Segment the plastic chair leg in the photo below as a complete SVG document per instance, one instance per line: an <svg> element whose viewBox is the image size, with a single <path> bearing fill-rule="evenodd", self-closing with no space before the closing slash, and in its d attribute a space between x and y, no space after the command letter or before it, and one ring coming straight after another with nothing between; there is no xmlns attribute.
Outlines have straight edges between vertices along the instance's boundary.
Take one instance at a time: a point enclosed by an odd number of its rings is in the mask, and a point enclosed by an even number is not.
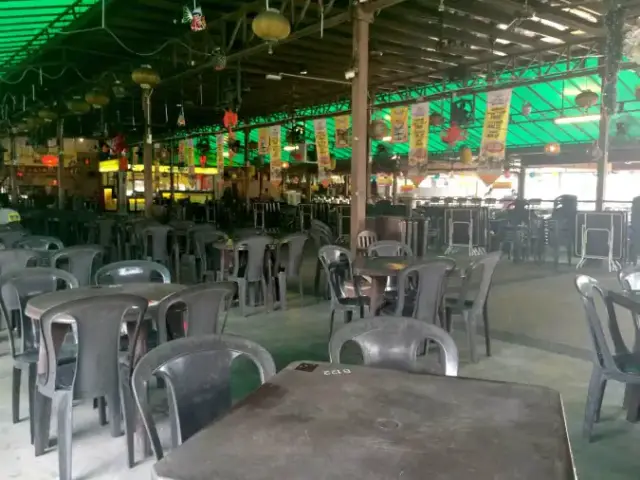
<svg viewBox="0 0 640 480"><path fill-rule="evenodd" d="M123 417L122 413L121 404L119 400L119 394L116 392L112 392L107 398L110 428L112 437L118 437L122 435L122 423Z"/></svg>
<svg viewBox="0 0 640 480"><path fill-rule="evenodd" d="M589 384L586 404L585 409L585 414L583 426L583 437L590 442L592 430L600 411L604 389L606 385L606 381L600 368L595 367L592 372Z"/></svg>
<svg viewBox="0 0 640 480"><path fill-rule="evenodd" d="M472 363L477 363L476 335L476 324L475 319L470 313L470 312L465 310L462 314L466 328L467 340L470 354L470 358Z"/></svg>
<svg viewBox="0 0 640 480"><path fill-rule="evenodd" d="M335 309L332 309L331 311L330 320L329 339L330 341L333 332L335 315Z"/></svg>
<svg viewBox="0 0 640 480"><path fill-rule="evenodd" d="M21 381L22 371L18 368L14 367L12 373L12 420L14 424L18 423L20 418L19 417L20 391L21 389Z"/></svg>
<svg viewBox="0 0 640 480"><path fill-rule="evenodd" d="M485 344L487 358L491 356L491 344L489 324L488 313L488 306L486 300L483 307L483 320L484 328Z"/></svg>
<svg viewBox="0 0 640 480"><path fill-rule="evenodd" d="M36 390L34 398L35 402L34 407L34 443L35 457L44 454L49 445L49 438L52 400Z"/></svg>
<svg viewBox="0 0 640 480"><path fill-rule="evenodd" d="M241 315L246 316L247 289L247 285L244 280L240 280L236 283L238 283L238 301Z"/></svg>
<svg viewBox="0 0 640 480"><path fill-rule="evenodd" d="M98 400L98 405L99 425L104 427L107 423L106 405L106 401L104 397L100 397L96 400Z"/></svg>
<svg viewBox="0 0 640 480"><path fill-rule="evenodd" d="M72 429L73 407L72 409L73 396L72 392L63 394L59 398L59 402L57 410L58 432L58 442L57 446L58 450L59 474L60 480L72 480Z"/></svg>
<svg viewBox="0 0 640 480"><path fill-rule="evenodd" d="M287 277L285 272L280 272L277 277L278 279L278 288L280 304L280 310L287 310Z"/></svg>
<svg viewBox="0 0 640 480"><path fill-rule="evenodd" d="M34 411L35 407L35 398L37 371L37 364L29 364L28 375L28 388L29 410L30 436L30 441L33 446L34 440L34 422L35 415Z"/></svg>
<svg viewBox="0 0 640 480"><path fill-rule="evenodd" d="M131 390L128 384L128 374L125 369L124 374L122 371L125 367L121 367L121 372L122 378L119 384L120 390L120 394L121 410L123 414L124 426L127 454L127 463L129 468L133 468L135 464L135 446L134 442L135 436L136 409Z"/></svg>

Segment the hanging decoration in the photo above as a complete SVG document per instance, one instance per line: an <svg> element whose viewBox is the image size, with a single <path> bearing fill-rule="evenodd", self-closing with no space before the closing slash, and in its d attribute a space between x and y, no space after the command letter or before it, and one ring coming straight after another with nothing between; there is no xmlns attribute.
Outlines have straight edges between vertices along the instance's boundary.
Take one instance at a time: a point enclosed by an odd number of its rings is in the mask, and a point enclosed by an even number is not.
<svg viewBox="0 0 640 480"><path fill-rule="evenodd" d="M544 149L546 154L548 155L552 155L554 156L559 154L561 150L560 144L558 143L552 142L547 144L546 144Z"/></svg>
<svg viewBox="0 0 640 480"><path fill-rule="evenodd" d="M384 120L379 119L375 120L372 120L369 125L369 136L374 140L380 141L387 137L389 132L388 126Z"/></svg>
<svg viewBox="0 0 640 480"><path fill-rule="evenodd" d="M79 97L74 97L74 98L66 102L67 108L73 113L77 115L82 115L87 113L91 110L91 106L84 100Z"/></svg>
<svg viewBox="0 0 640 480"><path fill-rule="evenodd" d="M235 138L235 134L232 129L237 126L238 122L238 116L236 112L235 112L230 108L225 110L223 121L224 127L226 128L231 139Z"/></svg>
<svg viewBox="0 0 640 480"><path fill-rule="evenodd" d="M522 107L522 108L521 112L523 116L528 117L531 113L532 109L532 105L528 102L525 102Z"/></svg>
<svg viewBox="0 0 640 480"><path fill-rule="evenodd" d="M192 10L187 5L183 6L183 11L182 24L190 24L190 29L194 32L198 32L202 31L206 29L206 21L202 11L201 7L197 6L195 0L194 1L194 5Z"/></svg>
<svg viewBox="0 0 640 480"><path fill-rule="evenodd" d="M142 88L142 89L147 90L155 88L160 82L160 77L158 73L149 65L144 65L132 71L132 80Z"/></svg>
<svg viewBox="0 0 640 480"><path fill-rule="evenodd" d="M51 123L52 122L58 118L58 116L55 112L48 108L44 108L38 112L38 117L43 120L47 123Z"/></svg>
<svg viewBox="0 0 640 480"><path fill-rule="evenodd" d="M449 128L441 132L441 140L445 143L451 148L453 148L460 142L466 139L467 135L467 132L458 126L458 124L454 121L452 121Z"/></svg>
<svg viewBox="0 0 640 480"><path fill-rule="evenodd" d="M327 122L326 118L322 118L313 120L315 137L317 160L318 166L324 169L329 169L331 165L327 127Z"/></svg>
<svg viewBox="0 0 640 480"><path fill-rule="evenodd" d="M460 161L465 165L469 165L473 163L473 156L472 151L469 147L465 146L463 146L460 150Z"/></svg>
<svg viewBox="0 0 640 480"><path fill-rule="evenodd" d="M335 148L345 148L349 147L351 142L350 135L350 118L347 114L343 116L338 116L334 118L335 144Z"/></svg>
<svg viewBox="0 0 640 480"><path fill-rule="evenodd" d="M478 160L479 166L485 169L496 169L501 168L504 163L506 154L506 142L508 130L510 102L512 90L510 89L492 91L487 94L485 121L484 119L483 133Z"/></svg>
<svg viewBox="0 0 640 480"><path fill-rule="evenodd" d="M273 54L273 45L289 36L291 32L291 26L287 18L278 11L280 10L269 8L269 0L266 0L266 10L257 15L252 22L252 29L256 36L268 43L269 54Z"/></svg>
<svg viewBox="0 0 640 480"><path fill-rule="evenodd" d="M412 122L411 126L410 145L408 157L408 163L410 171L415 174L419 167L427 163L428 134L430 117L429 112L430 106L429 101L412 105L411 110Z"/></svg>
<svg viewBox="0 0 640 480"><path fill-rule="evenodd" d="M430 115L429 122L429 124L435 126L439 126L443 124L444 120L444 118L440 113L434 112L434 113Z"/></svg>
<svg viewBox="0 0 640 480"><path fill-rule="evenodd" d="M575 97L575 101L576 105L585 111L596 104L599 98L598 94L590 90L585 90L587 91L583 91Z"/></svg>
<svg viewBox="0 0 640 480"><path fill-rule="evenodd" d="M640 21L636 20L635 24L631 28L627 30L623 40L623 53L628 59L628 60L637 64L640 64Z"/></svg>
<svg viewBox="0 0 640 480"><path fill-rule="evenodd" d="M218 171L218 175L222 175L224 172L224 158L225 134L217 134L216 137L216 162Z"/></svg>
<svg viewBox="0 0 640 480"><path fill-rule="evenodd" d="M408 140L408 107L404 106L392 108L390 112L391 122L391 143L406 143Z"/></svg>
<svg viewBox="0 0 640 480"><path fill-rule="evenodd" d="M269 154L269 128L260 128L258 131L259 140L258 141L258 154L263 156Z"/></svg>
<svg viewBox="0 0 640 480"><path fill-rule="evenodd" d="M179 105L180 109L179 114L177 120L177 126L180 127L185 127L186 125L186 120L184 112L184 108L182 104Z"/></svg>
<svg viewBox="0 0 640 480"><path fill-rule="evenodd" d="M95 108L101 108L106 107L110 103L110 99L108 95L104 92L98 88L94 88L85 94L85 100L87 103Z"/></svg>
<svg viewBox="0 0 640 480"><path fill-rule="evenodd" d="M214 51L213 57L214 65L214 69L217 71L221 71L225 69L227 64L227 58L222 49L218 48Z"/></svg>
<svg viewBox="0 0 640 480"><path fill-rule="evenodd" d="M281 125L276 125L269 127L269 144L270 166L270 179L272 184L279 185L282 181L281 140Z"/></svg>

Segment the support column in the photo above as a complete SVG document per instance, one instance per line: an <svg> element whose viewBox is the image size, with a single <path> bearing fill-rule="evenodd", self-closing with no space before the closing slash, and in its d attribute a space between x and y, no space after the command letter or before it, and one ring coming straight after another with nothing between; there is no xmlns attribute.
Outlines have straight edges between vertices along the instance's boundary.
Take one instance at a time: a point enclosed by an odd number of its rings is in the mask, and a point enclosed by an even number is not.
<svg viewBox="0 0 640 480"><path fill-rule="evenodd" d="M17 174L18 157L17 153L16 138L14 133L10 137L10 199L11 205L15 207L18 205L18 201Z"/></svg>
<svg viewBox="0 0 640 480"><path fill-rule="evenodd" d="M59 117L57 125L57 133L58 155L57 181L58 187L58 209L64 209L64 194L62 176L63 178L64 164L64 119Z"/></svg>
<svg viewBox="0 0 640 480"><path fill-rule="evenodd" d="M151 93L151 89L144 89L142 93L142 103L144 115L144 133L143 144L144 186L145 212L146 216L151 216L153 203L153 143L151 125L151 100L150 102Z"/></svg>
<svg viewBox="0 0 640 480"><path fill-rule="evenodd" d="M526 167L521 163L520 169L518 173L518 184L517 197L520 201L525 199L525 184L527 175L526 171Z"/></svg>
<svg viewBox="0 0 640 480"><path fill-rule="evenodd" d="M352 188L350 226L350 243L351 251L355 254L357 247L357 234L365 228L367 185L368 179L367 174L368 154L367 150L368 134L368 72L369 50L369 26L373 18L372 14L364 11L363 6L359 5L354 8L353 37L353 55L354 67L357 71L352 83L352 127L353 131L352 146L351 175Z"/></svg>
<svg viewBox="0 0 640 480"><path fill-rule="evenodd" d="M249 148L250 136L251 130L247 128L244 131L244 188L245 200L248 208L250 204L249 190L250 186L250 179L249 175L250 169L250 157Z"/></svg>
<svg viewBox="0 0 640 480"><path fill-rule="evenodd" d="M611 116L615 114L617 103L617 83L622 55L622 46L624 31L624 10L618 6L612 5L605 15L606 38L604 48L604 55L601 76L602 80L601 85L602 96L600 112L601 116L599 126L600 132L598 144L600 155L597 164L596 210L602 212L606 193L606 178L609 168L609 160L610 134L609 129Z"/></svg>

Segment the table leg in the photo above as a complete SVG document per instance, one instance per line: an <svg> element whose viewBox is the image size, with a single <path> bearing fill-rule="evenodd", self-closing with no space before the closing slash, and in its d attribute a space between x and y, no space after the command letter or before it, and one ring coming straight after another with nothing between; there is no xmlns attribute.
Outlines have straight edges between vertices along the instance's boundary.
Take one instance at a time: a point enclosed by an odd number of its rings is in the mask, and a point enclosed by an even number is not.
<svg viewBox="0 0 640 480"><path fill-rule="evenodd" d="M386 286L387 281L387 277L372 277L370 293L371 310L370 313L371 316L376 316L379 310L382 306L384 301L384 293Z"/></svg>

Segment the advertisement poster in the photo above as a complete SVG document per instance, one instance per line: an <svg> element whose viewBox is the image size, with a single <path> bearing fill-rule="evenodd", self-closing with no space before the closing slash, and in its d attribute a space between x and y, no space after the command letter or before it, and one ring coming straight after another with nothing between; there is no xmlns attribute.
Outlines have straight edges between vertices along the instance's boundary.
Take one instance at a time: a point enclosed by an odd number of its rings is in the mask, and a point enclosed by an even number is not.
<svg viewBox="0 0 640 480"><path fill-rule="evenodd" d="M331 166L331 161L329 149L329 144L326 119L323 118L314 120L315 143L316 143L317 160L318 166L328 170Z"/></svg>
<svg viewBox="0 0 640 480"><path fill-rule="evenodd" d="M408 164L410 168L417 169L422 165L427 163L429 123L429 113L430 107L429 102L425 102L412 105L411 109L412 119L410 139L410 146L408 158Z"/></svg>
<svg viewBox="0 0 640 480"><path fill-rule="evenodd" d="M269 128L261 128L257 131L259 132L258 147L258 155L269 155Z"/></svg>
<svg viewBox="0 0 640 480"><path fill-rule="evenodd" d="M268 141L270 160L270 175L271 183L278 185L282 182L281 140L281 125L276 125L268 128Z"/></svg>
<svg viewBox="0 0 640 480"><path fill-rule="evenodd" d="M347 114L343 116L339 116L334 118L335 126L335 148L346 148L350 147L351 142L350 135L350 118Z"/></svg>
<svg viewBox="0 0 640 480"><path fill-rule="evenodd" d="M396 107L391 109L391 143L406 143L408 140L408 107L402 106L404 107Z"/></svg>
<svg viewBox="0 0 640 480"><path fill-rule="evenodd" d="M502 169L506 154L506 143L508 127L511 95L511 89L505 89L488 92L486 104L486 113L484 123L478 163L480 168L491 169Z"/></svg>

